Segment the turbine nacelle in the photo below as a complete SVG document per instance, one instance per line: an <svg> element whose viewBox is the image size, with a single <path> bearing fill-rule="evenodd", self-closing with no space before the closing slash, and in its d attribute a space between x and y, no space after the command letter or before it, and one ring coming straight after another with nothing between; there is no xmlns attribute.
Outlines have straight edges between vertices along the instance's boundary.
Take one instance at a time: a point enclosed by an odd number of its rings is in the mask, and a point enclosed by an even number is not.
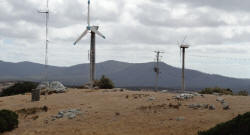
<svg viewBox="0 0 250 135"><path fill-rule="evenodd" d="M180 48L189 48L191 46L189 45L182 44L181 46L180 44Z"/></svg>

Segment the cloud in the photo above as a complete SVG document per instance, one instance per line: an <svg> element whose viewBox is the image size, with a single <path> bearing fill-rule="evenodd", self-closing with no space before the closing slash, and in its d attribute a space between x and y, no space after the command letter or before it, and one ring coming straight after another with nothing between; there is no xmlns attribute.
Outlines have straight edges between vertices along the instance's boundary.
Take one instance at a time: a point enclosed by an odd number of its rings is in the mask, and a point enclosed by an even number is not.
<svg viewBox="0 0 250 135"><path fill-rule="evenodd" d="M154 55L151 51L158 50L162 50L166 52L164 61L175 66L179 66L179 49L177 45L177 41L181 41L185 35L188 35L186 42L193 46L188 50L193 54L201 55L207 53L210 55L223 55L223 57L250 57L249 52L244 48L249 48L250 44L250 16L248 6L250 2L246 0L237 1L233 0L135 0L103 0L101 1L91 1L91 24L100 26L99 30L108 38L104 40L97 36L97 61L103 61L111 59L133 62L140 62L153 61ZM45 41L45 18L44 14L39 14L37 11L45 8L45 0L1 0L0 9L0 59L16 62L21 61L30 61L44 63ZM86 27L87 19L87 0L54 0L49 3L50 14L49 23L49 63L52 65L58 65L65 66L88 62L89 36L85 37L76 47L72 45L74 41L83 31ZM212 73L219 72L212 68L206 72ZM234 76L246 77L241 74L238 75L235 72ZM220 72L226 75L228 75L224 72ZM198 65L195 69L199 69Z"/></svg>

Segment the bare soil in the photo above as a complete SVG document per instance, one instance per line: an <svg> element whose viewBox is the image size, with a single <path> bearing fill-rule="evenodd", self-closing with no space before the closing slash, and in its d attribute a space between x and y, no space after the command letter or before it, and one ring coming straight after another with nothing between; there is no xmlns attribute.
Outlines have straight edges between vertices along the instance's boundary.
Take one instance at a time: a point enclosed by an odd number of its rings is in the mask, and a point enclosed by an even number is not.
<svg viewBox="0 0 250 135"><path fill-rule="evenodd" d="M102 90L91 91L85 90L70 89L67 93L49 95L47 99L42 95L40 102L31 102L31 96L30 94L5 97L0 98L0 109L9 109L21 113L19 116L19 127L13 131L4 133L3 135L197 135L198 131L208 129L216 125L216 124L230 120L238 115L250 111L250 97L232 96L223 96L226 102L230 104L231 110L223 110L222 105L218 102L216 102L216 96L212 95L205 95L205 97L195 97L191 99L179 102L172 98L175 94L171 93L149 92L135 92L131 91L117 92L109 92ZM63 118L52 121L51 116L56 114L60 111L69 109L81 109L82 114L73 119ZM214 104L217 110L199 109L194 109L188 108L188 104L196 104L194 103L207 104ZM42 108L45 106L49 107L47 111L38 108ZM29 110L35 110L31 114ZM28 111L30 113L23 114ZM155 99L149 98L154 97Z"/></svg>

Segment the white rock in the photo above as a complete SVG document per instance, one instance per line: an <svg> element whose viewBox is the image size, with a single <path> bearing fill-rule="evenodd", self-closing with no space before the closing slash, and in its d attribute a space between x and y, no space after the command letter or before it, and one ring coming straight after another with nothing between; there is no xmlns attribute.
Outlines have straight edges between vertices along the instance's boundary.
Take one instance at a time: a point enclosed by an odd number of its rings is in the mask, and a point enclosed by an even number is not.
<svg viewBox="0 0 250 135"><path fill-rule="evenodd" d="M163 90L160 92L164 93L168 93L168 90Z"/></svg>
<svg viewBox="0 0 250 135"><path fill-rule="evenodd" d="M177 121L181 121L185 120L185 117L177 117L176 119Z"/></svg>
<svg viewBox="0 0 250 135"><path fill-rule="evenodd" d="M209 105L209 110L215 110L215 106L213 105Z"/></svg>
<svg viewBox="0 0 250 135"><path fill-rule="evenodd" d="M221 103L224 103L224 98L220 97L219 97L215 100Z"/></svg>
<svg viewBox="0 0 250 135"><path fill-rule="evenodd" d="M222 104L224 110L226 110L230 109L230 108L229 104L225 103Z"/></svg>
<svg viewBox="0 0 250 135"><path fill-rule="evenodd" d="M63 84L57 81L52 81L54 82L51 82L49 86L51 92L52 91L58 93L62 93L66 91L66 89Z"/></svg>

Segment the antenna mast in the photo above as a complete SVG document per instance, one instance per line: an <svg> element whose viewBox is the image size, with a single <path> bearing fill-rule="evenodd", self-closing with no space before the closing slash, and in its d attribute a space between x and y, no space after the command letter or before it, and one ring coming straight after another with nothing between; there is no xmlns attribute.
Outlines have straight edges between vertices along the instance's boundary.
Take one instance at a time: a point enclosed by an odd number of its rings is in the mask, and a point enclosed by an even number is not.
<svg viewBox="0 0 250 135"><path fill-rule="evenodd" d="M48 29L49 15L49 0L47 0L46 3L46 8L45 10L41 10L38 12L46 15L46 21L45 19L46 23L46 39L45 54L45 78L44 78L46 83L47 81L48 83L48 44L49 46L48 33L49 32Z"/></svg>
<svg viewBox="0 0 250 135"><path fill-rule="evenodd" d="M158 51L154 51L156 54L156 63L154 68L154 72L156 73L155 89L156 92L158 89L158 83L160 71L159 65L160 59L160 54L165 52Z"/></svg>

